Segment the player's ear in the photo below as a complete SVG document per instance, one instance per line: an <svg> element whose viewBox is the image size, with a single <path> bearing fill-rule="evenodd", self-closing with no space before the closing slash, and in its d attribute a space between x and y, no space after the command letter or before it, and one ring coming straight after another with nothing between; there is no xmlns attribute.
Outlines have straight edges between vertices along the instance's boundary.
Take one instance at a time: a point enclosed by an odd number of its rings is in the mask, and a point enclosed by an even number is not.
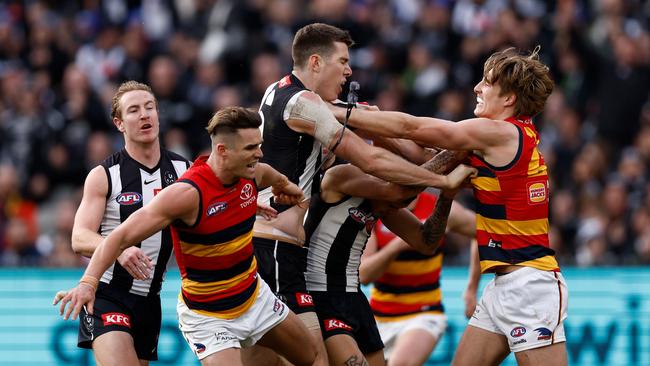
<svg viewBox="0 0 650 366"><path fill-rule="evenodd" d="M509 93L506 97L504 104L505 107L509 107L514 106L517 100L517 98L516 94L512 93Z"/></svg>
<svg viewBox="0 0 650 366"><path fill-rule="evenodd" d="M113 120L113 122L117 129L122 133L125 131L125 128L122 120L116 117L114 117Z"/></svg>
<svg viewBox="0 0 650 366"><path fill-rule="evenodd" d="M323 61L321 56L317 54L312 54L309 58L308 63L309 69L314 72L319 72Z"/></svg>

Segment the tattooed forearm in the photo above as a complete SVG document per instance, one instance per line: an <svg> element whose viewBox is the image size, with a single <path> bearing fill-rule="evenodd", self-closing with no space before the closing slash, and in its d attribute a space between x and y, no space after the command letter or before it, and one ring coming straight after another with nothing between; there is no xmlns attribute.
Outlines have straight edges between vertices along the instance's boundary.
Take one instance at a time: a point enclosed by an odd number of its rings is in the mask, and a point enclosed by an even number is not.
<svg viewBox="0 0 650 366"><path fill-rule="evenodd" d="M344 363L345 366L369 366L368 362L367 361L363 356L359 357L361 356L354 355L347 359Z"/></svg>
<svg viewBox="0 0 650 366"><path fill-rule="evenodd" d="M441 152L437 154L431 159L422 165L422 167L428 170L438 174L447 174L453 170L457 166L469 155L469 152L465 151L442 150Z"/></svg>
<svg viewBox="0 0 650 366"><path fill-rule="evenodd" d="M426 245L430 247L433 246L437 246L444 234L453 199L448 197L441 193L438 197L435 209L423 224L423 238Z"/></svg>

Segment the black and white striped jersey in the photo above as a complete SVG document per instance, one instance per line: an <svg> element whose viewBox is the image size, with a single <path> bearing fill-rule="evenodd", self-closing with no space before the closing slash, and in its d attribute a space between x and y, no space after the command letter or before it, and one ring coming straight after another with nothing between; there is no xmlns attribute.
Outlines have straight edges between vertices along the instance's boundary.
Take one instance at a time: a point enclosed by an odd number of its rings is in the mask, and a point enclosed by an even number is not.
<svg viewBox="0 0 650 366"><path fill-rule="evenodd" d="M324 291L357 292L359 287L359 269L361 256L376 220L370 200L357 197L344 197L341 201L334 203L325 203L319 194L313 196L305 223L306 244L308 251L307 268L305 274L308 291Z"/></svg>
<svg viewBox="0 0 650 366"><path fill-rule="evenodd" d="M289 178L293 182L303 189L306 199L320 190L320 175L314 173L321 163L321 143L314 139L311 135L299 133L293 130L286 124L289 114L285 109L288 103L298 97L300 93L307 90L300 80L295 75L290 74L270 86L266 90L259 109L263 122L260 128L263 136L263 142L261 148L264 155L260 162L266 163ZM269 204L281 213L290 206L278 205L272 202L271 187L259 192L258 203ZM314 176L313 181L309 180Z"/></svg>
<svg viewBox="0 0 650 366"><path fill-rule="evenodd" d="M108 191L105 211L99 231L102 236L106 236L134 212L151 201L155 194L172 183L188 169L190 163L178 154L162 149L161 158L157 166L151 169L141 164L128 155L125 148L105 159L102 163L108 178ZM127 290L131 293L144 296L159 294L164 277L172 252L173 247L170 229L166 228L137 244L146 255L150 257L155 268L152 277L146 280L135 280L116 260L102 276L101 281L107 283L113 287Z"/></svg>

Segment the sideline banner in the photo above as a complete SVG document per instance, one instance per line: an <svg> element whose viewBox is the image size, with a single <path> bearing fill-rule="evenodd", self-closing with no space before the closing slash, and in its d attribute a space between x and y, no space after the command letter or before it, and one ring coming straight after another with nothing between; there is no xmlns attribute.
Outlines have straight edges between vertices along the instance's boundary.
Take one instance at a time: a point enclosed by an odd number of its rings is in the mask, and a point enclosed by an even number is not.
<svg viewBox="0 0 650 366"><path fill-rule="evenodd" d="M569 317L565 325L570 365L650 365L650 268L638 267L588 269L563 268L569 289ZM0 365L95 365L92 355L89 351L76 348L78 322L64 321L58 316L58 308L51 305L55 291L72 287L80 277L82 269L0 269ZM442 274L443 302L449 318L448 330L426 365L449 365L455 349L466 323L461 295L466 283L467 269L460 267L445 267ZM178 270L168 272L162 293L163 322L159 345L159 361L151 365L200 365L178 331L176 316L176 299L181 285ZM511 355L502 365L517 365ZM491 278L491 274L482 277L481 289Z"/></svg>

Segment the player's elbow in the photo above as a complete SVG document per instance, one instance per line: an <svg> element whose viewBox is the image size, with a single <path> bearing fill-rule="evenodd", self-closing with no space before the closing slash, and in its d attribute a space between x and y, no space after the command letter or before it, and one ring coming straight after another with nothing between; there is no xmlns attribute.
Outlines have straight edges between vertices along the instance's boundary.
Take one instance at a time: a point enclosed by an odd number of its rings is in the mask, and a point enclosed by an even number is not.
<svg viewBox="0 0 650 366"><path fill-rule="evenodd" d="M83 254L83 240L82 235L75 231L73 231L71 237L71 247L74 253L79 254Z"/></svg>

